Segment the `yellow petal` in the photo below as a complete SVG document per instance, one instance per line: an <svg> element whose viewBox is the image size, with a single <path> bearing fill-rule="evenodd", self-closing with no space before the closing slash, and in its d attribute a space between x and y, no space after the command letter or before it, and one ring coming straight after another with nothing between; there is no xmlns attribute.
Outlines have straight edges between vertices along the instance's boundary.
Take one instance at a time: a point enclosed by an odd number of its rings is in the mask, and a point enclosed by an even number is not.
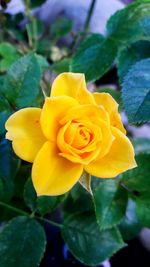
<svg viewBox="0 0 150 267"><path fill-rule="evenodd" d="M32 173L32 178L35 189L38 195L48 195L52 196L59 195L63 194L70 190L79 179L83 171L83 166L79 164L75 164L69 161L58 155L58 151L54 143L50 142L46 142L41 149L38 154L33 164Z"/></svg>
<svg viewBox="0 0 150 267"><path fill-rule="evenodd" d="M45 103L42 110L41 117L41 124L44 135L45 133L46 138L52 141L55 141L57 136L57 132L59 129L59 122L64 116L69 109L76 105L78 105L78 103L74 98L66 96L60 96L58 97L54 97L46 98Z"/></svg>
<svg viewBox="0 0 150 267"><path fill-rule="evenodd" d="M68 121L74 119L72 120L77 120L81 121L82 119L86 119L86 121L91 121L91 122L97 118L99 119L99 118L103 120L109 124L110 124L110 122L108 114L102 106L99 106L99 107L95 105L88 104L86 105L79 105L75 106L68 110L65 115L64 118L63 117L61 121L60 119L60 123L63 124L67 123Z"/></svg>
<svg viewBox="0 0 150 267"><path fill-rule="evenodd" d="M54 81L51 90L51 96L62 96L64 95L72 97L76 99L77 99L80 104L95 104L95 101L93 95L87 90L86 85L85 78L84 74L67 72L69 73L63 73L58 76Z"/></svg>
<svg viewBox="0 0 150 267"><path fill-rule="evenodd" d="M118 104L114 99L109 93L94 93L93 95L97 104L100 105L102 105L109 114L110 118L111 125L119 129L125 134L126 134L126 131L122 123L120 114L118 112Z"/></svg>
<svg viewBox="0 0 150 267"><path fill-rule="evenodd" d="M9 118L6 122L5 126L7 131L6 138L12 141L13 148L15 152L18 156L24 160L29 162L33 162L35 157L42 146L46 140L42 132L39 120L40 120L41 110L42 109L36 108L27 108L19 110L12 115Z"/></svg>
<svg viewBox="0 0 150 267"><path fill-rule="evenodd" d="M114 127L112 127L112 132L115 137L115 139L112 144L110 150L106 156L94 162L92 162L88 165L83 168L89 173L95 176L103 178L112 178L129 169L136 167L136 163L134 157L134 150L132 145L128 138L119 130Z"/></svg>

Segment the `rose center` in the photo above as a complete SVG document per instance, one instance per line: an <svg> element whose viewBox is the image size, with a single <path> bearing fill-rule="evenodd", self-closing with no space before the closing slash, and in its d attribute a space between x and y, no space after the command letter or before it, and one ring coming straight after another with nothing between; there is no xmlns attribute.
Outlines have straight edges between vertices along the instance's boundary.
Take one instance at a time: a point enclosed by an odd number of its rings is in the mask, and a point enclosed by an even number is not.
<svg viewBox="0 0 150 267"><path fill-rule="evenodd" d="M92 139L92 134L91 134L89 129L85 126L80 123L76 122L72 122L67 129L65 133L65 139L66 143L70 144L71 146L76 148L79 149L83 148L89 144L89 143Z"/></svg>

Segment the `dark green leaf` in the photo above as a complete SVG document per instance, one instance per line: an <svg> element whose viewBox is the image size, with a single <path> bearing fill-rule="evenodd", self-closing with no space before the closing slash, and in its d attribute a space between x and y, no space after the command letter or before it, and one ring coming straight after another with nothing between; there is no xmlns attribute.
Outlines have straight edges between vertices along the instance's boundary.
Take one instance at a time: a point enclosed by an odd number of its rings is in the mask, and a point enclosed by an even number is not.
<svg viewBox="0 0 150 267"><path fill-rule="evenodd" d="M19 108L30 106L32 106L36 98L39 93L40 73L40 68L36 58L33 54L29 54L29 55L23 57L16 61L10 68L4 82L3 89L3 93L6 99L8 99L12 106Z"/></svg>
<svg viewBox="0 0 150 267"><path fill-rule="evenodd" d="M2 42L0 45L0 72L5 72L15 61L16 60L20 57L20 55L15 47L11 45L12 44L6 42Z"/></svg>
<svg viewBox="0 0 150 267"><path fill-rule="evenodd" d="M150 228L150 196L148 199L144 199L138 198L136 200L136 205L137 207L136 206L137 215L139 219L139 220L143 226Z"/></svg>
<svg viewBox="0 0 150 267"><path fill-rule="evenodd" d="M141 60L142 59L150 57L150 42L146 41L140 41L135 43L134 43L120 50L118 56L117 60L118 74L121 82L122 81L123 81L125 76L128 72L132 65L134 65L136 62Z"/></svg>
<svg viewBox="0 0 150 267"><path fill-rule="evenodd" d="M24 189L24 198L25 204L32 210L30 211L35 211L36 209L36 202L37 196L34 188L33 185L31 178L29 178L26 183Z"/></svg>
<svg viewBox="0 0 150 267"><path fill-rule="evenodd" d="M4 111L0 112L0 135L4 134L6 130L5 129L5 123L8 118L11 114L13 112L9 111L5 110L7 111Z"/></svg>
<svg viewBox="0 0 150 267"><path fill-rule="evenodd" d="M37 198L37 208L40 213L40 214L45 215L47 213L49 213L56 209L60 203L64 201L65 197L65 195L60 195L62 196L42 196Z"/></svg>
<svg viewBox="0 0 150 267"><path fill-rule="evenodd" d="M18 172L14 179L14 192L15 196L20 197L22 198L24 190L25 183L26 183L28 179L31 175L31 164L23 162L22 163Z"/></svg>
<svg viewBox="0 0 150 267"><path fill-rule="evenodd" d="M43 3L44 5L45 0L38 0L34 1L36 0L31 0L30 3L30 7L33 8L41 6Z"/></svg>
<svg viewBox="0 0 150 267"><path fill-rule="evenodd" d="M107 181L100 182L98 186L94 192L93 191L96 215L98 223L100 227L101 230L111 228L119 223L122 218L124 215L126 210L127 198L127 193L125 189L124 189L119 185L117 180L105 180Z"/></svg>
<svg viewBox="0 0 150 267"><path fill-rule="evenodd" d="M52 196L54 197L49 196L45 196L37 197L36 191L35 190L33 186L32 180L29 178L26 183L24 189L24 200L26 204L31 210L32 211L37 211L41 214L44 215L51 212L58 207L59 204L65 199L65 195L59 196Z"/></svg>
<svg viewBox="0 0 150 267"><path fill-rule="evenodd" d="M14 267L18 266L25 267L37 267L41 260L43 256L45 250L46 240L44 231L40 224L34 220L26 217L20 216L12 220L1 230L0 235L0 267Z"/></svg>
<svg viewBox="0 0 150 267"><path fill-rule="evenodd" d="M146 29L149 27L150 23L150 2L140 3L142 2L136 2L134 3L129 5L125 8L115 13L109 20L107 24L107 29L109 37L110 36L116 41L122 45L124 44L128 45L129 43L138 41L139 40L149 40L150 38L149 32ZM145 21L146 18L146 23Z"/></svg>
<svg viewBox="0 0 150 267"><path fill-rule="evenodd" d="M85 264L89 266L94 266L101 263L106 259L112 256L118 250L125 246L122 239L120 234L117 229L113 228L109 230L101 231L100 230L96 222L95 215L94 217L93 213L86 212L81 214L71 216L66 219L64 223L64 227L62 229L62 235L70 250L73 255L80 261Z"/></svg>
<svg viewBox="0 0 150 267"><path fill-rule="evenodd" d="M5 139L2 139L0 142L0 176L8 180L12 180L15 176L18 171L18 170L20 166L20 161L15 155L13 152L11 145L9 141Z"/></svg>
<svg viewBox="0 0 150 267"><path fill-rule="evenodd" d="M93 34L80 44L71 62L70 69L71 71L76 72L84 73L87 81L93 81L101 77L111 66L116 56L117 51L117 47L116 42L109 38L105 39L102 35L94 34Z"/></svg>
<svg viewBox="0 0 150 267"><path fill-rule="evenodd" d="M46 58L41 55L37 54L35 54L35 56L40 67L41 75L42 75L45 70L49 67L48 60L47 62Z"/></svg>
<svg viewBox="0 0 150 267"><path fill-rule="evenodd" d="M70 59L62 59L61 61L55 62L52 66L52 68L55 72L60 73L64 72L68 72L69 70Z"/></svg>
<svg viewBox="0 0 150 267"><path fill-rule="evenodd" d="M150 59L146 59L138 62L134 65L132 67L128 73L125 77L123 84L122 93L122 98L125 109L130 122L133 123L139 123L149 121L150 119L149 105L150 101L150 74L149 76L150 70Z"/></svg>
<svg viewBox="0 0 150 267"><path fill-rule="evenodd" d="M129 198L127 207L125 216L124 217L121 221L119 228L123 237L124 240L129 240L137 236L140 231L142 226L141 225L137 216L136 211L136 205L135 201Z"/></svg>
<svg viewBox="0 0 150 267"><path fill-rule="evenodd" d="M12 197L14 190L14 183L13 179L16 175L19 169L20 165L20 161L14 154L12 150L11 145L6 139L1 139L0 142L0 172L1 184L1 188L3 188L3 193L6 192L6 199L10 199Z"/></svg>
<svg viewBox="0 0 150 267"><path fill-rule="evenodd" d="M128 171L123 174L122 175L122 180L124 184L128 187L131 192L132 189L133 194L134 196L134 194L141 198L143 198L150 199L150 176L149 178L150 172L150 155L146 154L138 154L140 155L136 156L137 167Z"/></svg>

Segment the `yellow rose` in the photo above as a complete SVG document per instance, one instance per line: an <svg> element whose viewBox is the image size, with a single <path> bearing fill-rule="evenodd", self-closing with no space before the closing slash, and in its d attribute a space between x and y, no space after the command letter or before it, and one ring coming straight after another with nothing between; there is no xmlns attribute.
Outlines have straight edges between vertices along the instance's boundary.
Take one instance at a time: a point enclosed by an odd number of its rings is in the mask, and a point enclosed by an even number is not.
<svg viewBox="0 0 150 267"><path fill-rule="evenodd" d="M32 172L32 178L34 186L38 195L60 195L70 190L79 179L82 174L83 170L95 176L103 178L112 178L123 172L136 166L134 158L134 150L131 143L125 134L125 130L122 124L120 116L118 113L118 105L112 97L106 93L91 93L87 90L84 75L72 73L63 73L56 78L52 86L51 97L46 98L43 108L25 108L20 110L15 113L7 120L6 125L7 133L6 138L12 141L13 148L16 154L24 160L33 163Z"/></svg>

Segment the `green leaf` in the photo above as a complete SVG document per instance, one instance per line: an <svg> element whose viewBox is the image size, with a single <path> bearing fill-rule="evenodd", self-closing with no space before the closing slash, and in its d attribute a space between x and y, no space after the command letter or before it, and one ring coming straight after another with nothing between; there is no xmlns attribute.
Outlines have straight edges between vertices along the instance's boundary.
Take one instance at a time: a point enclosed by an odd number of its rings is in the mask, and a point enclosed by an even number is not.
<svg viewBox="0 0 150 267"><path fill-rule="evenodd" d="M20 166L20 161L14 153L12 149L12 147L9 141L5 139L1 139L0 144L0 175L5 178L8 179L13 179L16 175Z"/></svg>
<svg viewBox="0 0 150 267"><path fill-rule="evenodd" d="M138 62L134 65L132 67L128 73L125 77L123 84L122 91L122 98L125 109L130 123L139 123L149 121L150 119L149 105L150 101L150 74L149 76L150 70L150 59L146 59Z"/></svg>
<svg viewBox="0 0 150 267"><path fill-rule="evenodd" d="M22 163L19 170L16 175L14 179L14 193L16 197L18 197L22 198L23 196L24 189L25 185L26 184L28 179L31 175L31 169L32 165L30 163L26 163L22 162Z"/></svg>
<svg viewBox="0 0 150 267"><path fill-rule="evenodd" d="M37 198L37 208L40 213L40 214L44 215L51 212L56 209L59 205L61 203L64 201L66 196L64 195L60 195L62 196L42 196Z"/></svg>
<svg viewBox="0 0 150 267"><path fill-rule="evenodd" d="M61 60L57 62L55 62L52 66L52 68L55 72L61 74L59 73L65 72L69 72L69 69L70 59L66 58Z"/></svg>
<svg viewBox="0 0 150 267"><path fill-rule="evenodd" d="M94 213L94 207L91 195L82 187L80 183L77 183L73 188L69 194L67 196L64 202L63 209L63 211L64 217L68 216L72 216L72 214L80 213L82 212L89 211L93 211Z"/></svg>
<svg viewBox="0 0 150 267"><path fill-rule="evenodd" d="M25 203L31 210L31 211L35 211L36 209L36 202L37 196L34 188L33 185L31 178L28 178L27 182L25 184L24 191L23 195Z"/></svg>
<svg viewBox="0 0 150 267"><path fill-rule="evenodd" d="M125 246L119 232L115 227L109 230L104 231L100 231L100 230L96 222L95 215L94 217L93 213L86 212L81 214L75 215L69 217L64 221L64 225L62 229L62 235L70 250L73 255L80 261L84 264L86 264L89 266L94 266L102 262L111 256L120 249Z"/></svg>
<svg viewBox="0 0 150 267"><path fill-rule="evenodd" d="M5 123L8 118L12 113L11 111L6 111L8 110L0 112L0 135L3 135L6 131L5 127Z"/></svg>
<svg viewBox="0 0 150 267"><path fill-rule="evenodd" d="M142 154L142 153L137 155L136 159L138 167L123 174L122 176L122 180L124 184L128 187L132 194L131 195L134 199L136 203L136 210L140 223L147 227L150 227L150 181L149 177L150 171L150 154Z"/></svg>
<svg viewBox="0 0 150 267"><path fill-rule="evenodd" d="M137 198L136 201L136 209L137 215L141 224L146 227L150 228L150 197L146 200L147 199L143 199Z"/></svg>
<svg viewBox="0 0 150 267"><path fill-rule="evenodd" d="M1 194L2 199L4 199L8 200L12 197L14 190L14 182L13 180L17 173L19 169L20 165L20 161L14 154L12 150L11 144L5 139L1 139L0 142L0 167L1 191L3 190L3 197ZM4 197L4 191L6 194ZM6 196L6 199L5 197Z"/></svg>
<svg viewBox="0 0 150 267"><path fill-rule="evenodd" d="M23 216L19 216L12 220L1 230L0 235L0 266L5 267L14 267L18 266L25 267L36 267L40 262L43 256L45 250L46 242L45 234L40 224L36 221L32 219Z"/></svg>
<svg viewBox="0 0 150 267"><path fill-rule="evenodd" d="M40 68L36 58L33 54L29 54L25 56L16 61L10 68L4 82L3 89L3 94L8 101L10 102L13 107L21 108L31 106L33 106L35 100L39 93L40 73Z"/></svg>
<svg viewBox="0 0 150 267"><path fill-rule="evenodd" d="M107 181L100 182L98 186L94 192L93 191L94 198L94 202L97 220L101 230L105 229L104 230L116 225L120 222L125 213L126 209L127 201L127 194L126 190L119 185L117 180L105 180Z"/></svg>
<svg viewBox="0 0 150 267"><path fill-rule="evenodd" d="M138 41L139 40L149 40L150 38L149 32L146 29L149 27L150 23L150 2L140 3L142 2L134 2L123 9L115 13L109 20L107 24L107 28L108 36L109 36L122 45L129 45L129 43ZM146 18L146 23L145 21Z"/></svg>
<svg viewBox="0 0 150 267"><path fill-rule="evenodd" d="M31 178L29 178L26 183L24 189L24 200L26 204L31 210L32 211L36 211L40 213L42 215L46 215L44 214L49 213L51 212L58 207L59 204L65 199L65 195L59 196L52 196L54 197L49 196L45 196L37 197L36 191L35 190L33 186L33 184Z"/></svg>
<svg viewBox="0 0 150 267"><path fill-rule="evenodd" d="M30 3L30 8L35 8L41 6L43 3L44 5L45 0L38 0L34 1L36 0L31 0ZM24 1L25 1L26 0L24 0Z"/></svg>
<svg viewBox="0 0 150 267"><path fill-rule="evenodd" d="M20 55L15 47L9 43L5 42L2 42L0 45L0 72L4 72L7 71L7 70L15 61L16 60L20 57Z"/></svg>
<svg viewBox="0 0 150 267"><path fill-rule="evenodd" d="M45 70L49 67L49 64L45 57L41 56L43 55L35 54L35 56L39 65L41 74L42 75Z"/></svg>
<svg viewBox="0 0 150 267"><path fill-rule="evenodd" d="M113 41L113 39L107 38L106 39L101 35L97 34L93 34L80 44L71 62L70 66L70 70L74 72L77 72L84 73L87 81L95 81L95 80L100 78L104 73L108 71L112 64L116 56L117 51L117 47L116 42Z"/></svg>
<svg viewBox="0 0 150 267"><path fill-rule="evenodd" d="M133 138L132 141L132 143L134 147L135 153L136 155L141 154L150 154L150 139L148 138Z"/></svg>
<svg viewBox="0 0 150 267"><path fill-rule="evenodd" d="M10 186L1 176L0 179L0 201L5 202L9 202L10 198L11 199L13 193L13 189L11 184Z"/></svg>
<svg viewBox="0 0 150 267"><path fill-rule="evenodd" d="M150 181L149 177L150 171L150 155L146 154L140 154L136 156L137 167L128 171L121 175L122 177L122 181L129 189L129 190L133 192L133 196L134 194L141 198L143 198L150 199Z"/></svg>
<svg viewBox="0 0 150 267"><path fill-rule="evenodd" d="M142 226L141 225L137 216L136 209L136 204L134 200L130 198L129 198L127 207L125 216L123 218L120 223L119 227L119 231L120 230L124 240L129 240L137 236L140 231Z"/></svg>
<svg viewBox="0 0 150 267"><path fill-rule="evenodd" d="M123 81L125 76L128 72L132 65L133 65L137 62L143 59L150 57L150 42L146 41L140 41L135 43L134 43L129 46L123 47L123 49L120 49L117 59L117 63L118 73L120 80L121 81Z"/></svg>

